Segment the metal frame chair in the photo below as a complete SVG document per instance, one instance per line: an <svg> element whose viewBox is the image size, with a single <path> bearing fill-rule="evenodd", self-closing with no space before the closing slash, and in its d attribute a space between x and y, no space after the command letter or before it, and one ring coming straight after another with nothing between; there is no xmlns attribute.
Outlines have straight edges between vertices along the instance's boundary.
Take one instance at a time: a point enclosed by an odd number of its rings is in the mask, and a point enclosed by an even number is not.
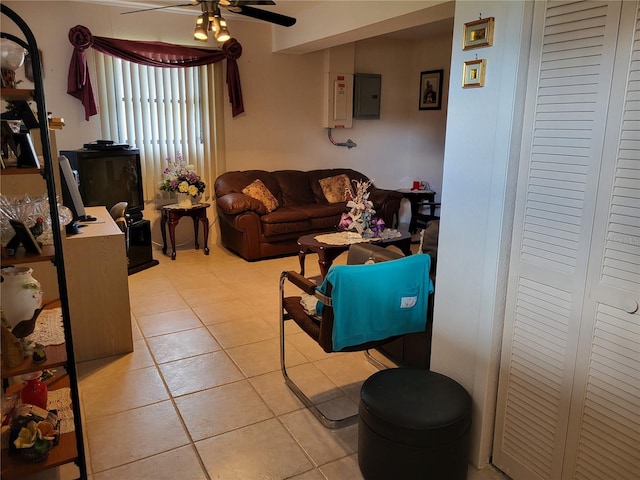
<svg viewBox="0 0 640 480"><path fill-rule="evenodd" d="M292 391L325 427L332 429L341 428L356 423L358 418L357 414L342 418L335 419L327 417L295 383L286 372L285 339L285 321L294 320L298 326L328 353L341 352L364 351L370 361L379 369L387 367L367 353L369 349L375 348L395 340L404 334L427 330L427 313L426 308L420 314L425 322L419 327L423 330L414 329L405 331L383 338L373 338L358 344L346 346L338 349L334 348L334 327L337 322L347 321L340 312L336 315L336 306L333 299L334 287L330 282L326 282L324 294L319 287L312 281L293 271L286 271L281 273L279 286L280 296L280 356L281 370L286 384ZM324 306L321 316L309 315L304 309L301 303L301 296L284 297L285 282L291 283L305 293L318 299ZM426 263L426 273L422 272L422 276L416 271L417 282L421 284L420 295L429 295L431 284L428 273L430 258ZM356 268L365 269L373 265L349 265ZM371 301L376 302L376 292L372 292ZM363 276L367 276L369 270L362 270ZM375 254L370 255L371 260L376 262ZM382 260L384 256L378 255L377 260ZM394 254L396 258L405 258L400 255ZM419 257L429 258L427 254ZM394 317L389 321L397 321Z"/></svg>

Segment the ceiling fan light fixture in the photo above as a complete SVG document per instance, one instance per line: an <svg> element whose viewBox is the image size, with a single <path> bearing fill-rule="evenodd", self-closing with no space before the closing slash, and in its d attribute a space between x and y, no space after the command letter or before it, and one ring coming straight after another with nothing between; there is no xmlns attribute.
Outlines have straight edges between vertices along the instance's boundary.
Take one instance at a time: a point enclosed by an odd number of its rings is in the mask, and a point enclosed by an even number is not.
<svg viewBox="0 0 640 480"><path fill-rule="evenodd" d="M231 37L226 25L226 21L224 18L220 17L219 24L219 28L215 34L215 37L218 42L225 42L231 38Z"/></svg>
<svg viewBox="0 0 640 480"><path fill-rule="evenodd" d="M196 26L194 32L194 39L201 41L207 41L208 37L207 31L205 27L205 21L208 21L208 16L205 14L198 16L196 22Z"/></svg>
<svg viewBox="0 0 640 480"><path fill-rule="evenodd" d="M219 16L215 15L209 17L209 22L208 31L213 32L214 34L218 32L220 29L220 25Z"/></svg>

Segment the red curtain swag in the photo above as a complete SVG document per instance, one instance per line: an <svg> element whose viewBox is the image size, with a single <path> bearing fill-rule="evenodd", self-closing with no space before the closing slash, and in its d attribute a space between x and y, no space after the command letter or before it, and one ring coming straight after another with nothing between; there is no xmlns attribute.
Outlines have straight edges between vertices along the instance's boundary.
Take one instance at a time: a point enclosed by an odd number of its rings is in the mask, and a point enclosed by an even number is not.
<svg viewBox="0 0 640 480"><path fill-rule="evenodd" d="M78 25L69 30L69 39L74 48L69 69L67 93L80 100L85 109L85 119L89 120L90 116L97 114L97 108L89 74L85 51L89 48L93 48L103 53L139 64L158 67L182 68L205 65L227 59L227 83L233 118L244 111L239 72L236 60L242 55L242 48L239 42L232 38L224 43L221 50L210 50L193 47L181 46L160 42L135 41L92 36L88 28Z"/></svg>

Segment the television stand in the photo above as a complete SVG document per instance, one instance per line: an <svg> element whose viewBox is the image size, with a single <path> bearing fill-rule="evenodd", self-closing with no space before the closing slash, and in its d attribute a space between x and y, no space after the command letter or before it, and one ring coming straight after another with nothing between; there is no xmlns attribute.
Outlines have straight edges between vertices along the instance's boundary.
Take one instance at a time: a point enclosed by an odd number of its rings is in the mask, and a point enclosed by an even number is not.
<svg viewBox="0 0 640 480"><path fill-rule="evenodd" d="M129 241L129 247L127 252L128 262L128 274L130 275L159 264L159 260L154 260L152 254L151 229L149 220L141 220L129 223L128 227Z"/></svg>

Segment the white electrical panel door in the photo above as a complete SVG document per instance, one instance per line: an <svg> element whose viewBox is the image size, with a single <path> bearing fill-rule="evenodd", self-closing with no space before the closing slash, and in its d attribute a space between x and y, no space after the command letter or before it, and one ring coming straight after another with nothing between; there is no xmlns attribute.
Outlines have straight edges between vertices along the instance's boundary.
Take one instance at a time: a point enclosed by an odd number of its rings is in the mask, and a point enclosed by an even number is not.
<svg viewBox="0 0 640 480"><path fill-rule="evenodd" d="M353 102L353 74L332 73L328 73L327 84L326 86L327 100L326 104L328 108L325 117L325 127L330 128L352 128Z"/></svg>

